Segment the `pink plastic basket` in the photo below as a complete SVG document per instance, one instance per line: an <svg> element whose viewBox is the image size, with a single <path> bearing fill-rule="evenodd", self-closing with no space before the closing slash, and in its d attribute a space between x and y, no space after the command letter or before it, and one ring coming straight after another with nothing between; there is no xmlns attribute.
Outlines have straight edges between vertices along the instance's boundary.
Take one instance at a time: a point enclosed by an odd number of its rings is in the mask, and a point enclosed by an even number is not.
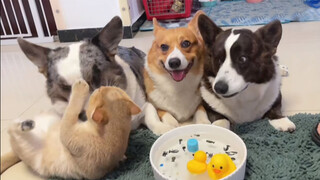
<svg viewBox="0 0 320 180"><path fill-rule="evenodd" d="M190 16L192 7L192 0L143 0L143 2L148 20L152 20L153 17L164 20L165 19L169 19L186 18Z"/></svg>

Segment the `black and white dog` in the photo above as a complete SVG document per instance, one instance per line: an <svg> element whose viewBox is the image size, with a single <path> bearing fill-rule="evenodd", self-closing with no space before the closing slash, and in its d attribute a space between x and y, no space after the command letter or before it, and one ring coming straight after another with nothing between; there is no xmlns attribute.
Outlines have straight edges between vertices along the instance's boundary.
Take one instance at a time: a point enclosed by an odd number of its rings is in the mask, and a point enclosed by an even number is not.
<svg viewBox="0 0 320 180"><path fill-rule="evenodd" d="M282 27L280 21L274 21L262 27L255 32L245 29L234 30L234 29L223 30L215 25L206 15L200 15L198 22L199 30L207 47L208 59L205 66L205 70L201 88L201 93L206 105L212 112L208 113L210 121L215 121L214 124L230 128L230 122L235 123L239 123L250 122L264 117L268 118L271 125L276 129L280 131L287 131L291 132L295 130L295 124L286 117L282 116L281 109L281 94L280 90L281 80L281 72L275 54L282 35Z"/></svg>
<svg viewBox="0 0 320 180"><path fill-rule="evenodd" d="M118 46L122 39L123 33L122 20L118 17L114 17L94 38L70 44L68 46L51 49L33 44L22 39L17 39L22 50L25 54L38 68L41 73L45 75L47 87L47 93L56 111L62 115L68 102L71 91L71 87L74 82L79 79L84 79L90 86L91 92L101 86L115 86L119 87L125 91L142 110L145 103L145 94L143 78L144 59L145 53L133 47L127 48ZM134 117L132 124L133 129L137 128L140 123L140 117ZM85 113L81 113L79 119L86 120Z"/></svg>

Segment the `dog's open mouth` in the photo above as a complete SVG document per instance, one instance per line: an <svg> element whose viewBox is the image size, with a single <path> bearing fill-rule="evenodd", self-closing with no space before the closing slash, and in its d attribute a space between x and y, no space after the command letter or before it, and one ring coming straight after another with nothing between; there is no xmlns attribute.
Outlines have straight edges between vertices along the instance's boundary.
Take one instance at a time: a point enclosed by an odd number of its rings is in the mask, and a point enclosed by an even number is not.
<svg viewBox="0 0 320 180"><path fill-rule="evenodd" d="M178 82L183 80L186 76L189 71L192 67L194 62L194 60L192 60L185 69L181 70L176 70L170 71L167 69L166 68L162 60L161 62L162 64L164 69L169 73L174 80Z"/></svg>

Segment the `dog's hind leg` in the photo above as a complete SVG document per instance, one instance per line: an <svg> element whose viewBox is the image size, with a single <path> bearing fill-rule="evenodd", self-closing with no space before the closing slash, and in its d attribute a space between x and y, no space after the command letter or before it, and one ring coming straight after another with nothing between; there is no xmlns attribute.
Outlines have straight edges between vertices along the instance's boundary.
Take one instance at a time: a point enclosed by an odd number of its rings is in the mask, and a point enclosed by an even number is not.
<svg viewBox="0 0 320 180"><path fill-rule="evenodd" d="M19 157L13 152L12 151L7 153L2 156L1 157L1 171L0 175L1 174L6 170L15 164L21 161Z"/></svg>
<svg viewBox="0 0 320 180"><path fill-rule="evenodd" d="M11 146L14 153L17 157L14 157L12 153L10 158L9 156L7 159L1 160L1 164L8 164L5 166L11 165L11 166L20 161L16 158L18 157L28 165L36 171L41 168L42 164L41 160L42 158L42 150L44 145L44 141L46 133L42 128L43 127L38 126L36 121L30 120L26 120L24 121L17 121L12 124L9 129L8 134L9 132Z"/></svg>
<svg viewBox="0 0 320 180"><path fill-rule="evenodd" d="M285 117L282 115L281 108L281 101L282 97L280 92L279 95L275 102L271 108L264 116L265 118L266 116L269 120L270 125L271 125L276 129L280 131L286 131L291 132L295 131L296 127L294 123L287 118L289 117Z"/></svg>
<svg viewBox="0 0 320 180"><path fill-rule="evenodd" d="M157 110L155 108L151 103L147 102L145 106L145 116L144 123L154 134L159 135L160 135L174 128L176 128L175 127L165 123L161 122L159 117L158 114Z"/></svg>

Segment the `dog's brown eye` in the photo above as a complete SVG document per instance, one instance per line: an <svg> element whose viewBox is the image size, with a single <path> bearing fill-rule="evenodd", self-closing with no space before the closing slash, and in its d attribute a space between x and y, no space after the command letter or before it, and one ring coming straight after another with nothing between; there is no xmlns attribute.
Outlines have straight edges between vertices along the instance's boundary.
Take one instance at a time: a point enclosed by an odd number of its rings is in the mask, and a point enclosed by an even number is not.
<svg viewBox="0 0 320 180"><path fill-rule="evenodd" d="M186 40L181 43L181 47L186 48L188 48L191 44L191 42L187 40Z"/></svg>
<svg viewBox="0 0 320 180"><path fill-rule="evenodd" d="M160 47L163 52L168 51L169 47L167 44L161 44L161 46Z"/></svg>
<svg viewBox="0 0 320 180"><path fill-rule="evenodd" d="M244 56L240 56L238 59L238 61L242 64L246 62L248 58Z"/></svg>

